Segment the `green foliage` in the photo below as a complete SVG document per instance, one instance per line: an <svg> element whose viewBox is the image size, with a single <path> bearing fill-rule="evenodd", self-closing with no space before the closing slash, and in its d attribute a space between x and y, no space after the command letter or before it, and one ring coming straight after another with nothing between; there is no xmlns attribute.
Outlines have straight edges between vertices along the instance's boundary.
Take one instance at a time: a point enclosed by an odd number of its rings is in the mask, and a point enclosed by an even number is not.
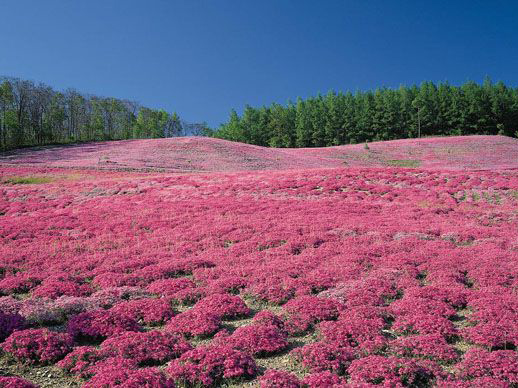
<svg viewBox="0 0 518 388"><path fill-rule="evenodd" d="M191 124L183 122L177 113L170 114L165 111L143 107L135 102L115 98L84 95L72 89L62 92L57 92L48 86L14 78L0 77L0 150L37 145L68 143L82 141L95 141L179 136L185 133L201 135L211 134L205 123ZM188 127L188 131L184 132L184 127Z"/></svg>
<svg viewBox="0 0 518 388"><path fill-rule="evenodd" d="M147 108L141 108L138 114L134 127L134 137L139 138L160 138L165 137L167 131L169 133L171 127L178 125L179 120L176 113L170 117L168 113L163 110L154 110ZM171 117L174 118L174 122L171 121Z"/></svg>
<svg viewBox="0 0 518 388"><path fill-rule="evenodd" d="M442 136L476 134L497 134L518 137L518 89L509 88L501 82L494 84L487 77L482 85L470 81L458 87L445 82L437 84L430 82L423 82L420 86L402 87L395 89L381 88L374 91L337 93L332 91L323 96L319 95L305 99L298 98L296 104L289 103L284 106L274 103L268 107L254 108L247 105L241 117L233 109L229 120L211 134L216 137L265 146L278 147L315 147L424 136Z"/></svg>
<svg viewBox="0 0 518 388"><path fill-rule="evenodd" d="M421 162L420 160L400 160L394 159L396 160L387 160L386 163L389 166L397 167L416 168L420 166Z"/></svg>
<svg viewBox="0 0 518 388"><path fill-rule="evenodd" d="M7 177L2 180L1 182L5 184L39 184L48 183L53 181L53 177L43 176L10 176L12 177Z"/></svg>

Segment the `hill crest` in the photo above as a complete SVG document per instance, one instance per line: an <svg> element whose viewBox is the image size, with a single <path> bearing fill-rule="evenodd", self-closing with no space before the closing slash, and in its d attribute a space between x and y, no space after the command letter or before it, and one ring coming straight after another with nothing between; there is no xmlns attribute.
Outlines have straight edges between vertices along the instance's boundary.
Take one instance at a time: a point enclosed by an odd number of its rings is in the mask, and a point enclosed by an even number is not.
<svg viewBox="0 0 518 388"><path fill-rule="evenodd" d="M363 144L347 145L319 148L303 148L293 149L269 148L219 139L199 137L182 137L159 139L145 139L102 142L62 146L51 146L17 150L0 155L0 164L48 167L118 169L147 169L180 172L236 171L251 170L282 170L342 167L406 167L427 169L470 170L518 169L518 139L501 136L466 136L407 139L368 143L368 148Z"/></svg>

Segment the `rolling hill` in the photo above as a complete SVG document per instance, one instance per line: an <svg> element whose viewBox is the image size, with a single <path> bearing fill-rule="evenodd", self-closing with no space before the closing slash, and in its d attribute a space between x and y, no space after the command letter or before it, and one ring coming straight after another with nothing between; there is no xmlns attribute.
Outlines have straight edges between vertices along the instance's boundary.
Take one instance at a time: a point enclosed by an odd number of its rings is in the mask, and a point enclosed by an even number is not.
<svg viewBox="0 0 518 388"><path fill-rule="evenodd" d="M350 167L410 167L427 169L467 170L518 169L518 139L501 136L459 136L415 139L407 139L368 143L368 150L364 144L349 145L321 148L305 148L291 149L269 148L211 138L189 137L158 139L131 140L91 143L76 145L40 147L17 150L0 155L0 163L5 165L80 168L159 170L179 172L240 171L249 170L283 170L317 168Z"/></svg>
<svg viewBox="0 0 518 388"><path fill-rule="evenodd" d="M121 141L23 150L0 155L0 386L53 387L103 387L130 380L134 386L200 386L257 387L269 380L296 387L374 386L371 381L434 387L505 387L518 383L518 237L518 140L499 136L412 139L313 149L273 149L209 138L183 138Z"/></svg>

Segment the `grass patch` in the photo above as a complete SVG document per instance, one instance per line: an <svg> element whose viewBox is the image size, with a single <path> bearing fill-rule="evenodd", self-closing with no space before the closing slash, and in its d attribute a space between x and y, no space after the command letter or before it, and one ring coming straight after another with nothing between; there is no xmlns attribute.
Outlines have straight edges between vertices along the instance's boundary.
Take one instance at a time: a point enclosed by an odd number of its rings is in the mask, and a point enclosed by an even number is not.
<svg viewBox="0 0 518 388"><path fill-rule="evenodd" d="M420 160L415 160L411 159L407 160L401 160L395 159L393 160L387 160L386 163L388 166L399 167L415 168L420 166L421 162Z"/></svg>
<svg viewBox="0 0 518 388"><path fill-rule="evenodd" d="M266 250L271 248L275 248L284 245L286 242L286 240L279 240L277 241L258 246L258 251L261 251Z"/></svg>
<svg viewBox="0 0 518 388"><path fill-rule="evenodd" d="M2 179L2 183L9 184L42 184L51 182L54 180L52 177L44 176L13 176Z"/></svg>

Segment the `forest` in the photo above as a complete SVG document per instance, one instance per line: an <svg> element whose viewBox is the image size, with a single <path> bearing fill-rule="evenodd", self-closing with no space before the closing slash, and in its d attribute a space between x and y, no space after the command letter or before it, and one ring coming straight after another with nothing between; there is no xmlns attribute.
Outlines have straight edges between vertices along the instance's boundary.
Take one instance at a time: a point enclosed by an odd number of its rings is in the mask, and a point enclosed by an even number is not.
<svg viewBox="0 0 518 388"><path fill-rule="evenodd" d="M406 138L479 134L518 136L518 88L507 87L503 82L493 83L488 77L480 84L470 80L458 87L446 83L424 82L418 86L402 86L398 89L380 88L373 91L337 92L332 91L283 105L276 103L258 108L247 105L241 115L232 109L229 119L214 130L209 129L206 123L189 123L181 119L176 112L169 113L162 109L151 109L131 100L85 94L73 89L58 92L46 84L9 77L0 77L0 150L39 145L144 138L154 138L193 135L206 135L229 140L270 147L319 147Z"/></svg>
<svg viewBox="0 0 518 388"><path fill-rule="evenodd" d="M164 110L152 109L130 100L84 94L72 89L60 92L45 84L11 77L0 77L0 150L39 145L142 138L154 138L201 134L205 132L207 127L205 123L189 123L182 120L177 113L169 113Z"/></svg>
<svg viewBox="0 0 518 388"><path fill-rule="evenodd" d="M277 103L256 108L247 105L241 116L233 109L228 120L211 134L215 137L263 146L278 147L320 147L372 141L380 141L404 138L477 134L518 136L518 88L507 87L503 82L494 83L487 77L481 85L471 80L457 87L445 82L438 83L428 82L408 87L403 85L399 89L379 88L373 91L337 92L331 91L324 95L302 99L282 105Z"/></svg>

